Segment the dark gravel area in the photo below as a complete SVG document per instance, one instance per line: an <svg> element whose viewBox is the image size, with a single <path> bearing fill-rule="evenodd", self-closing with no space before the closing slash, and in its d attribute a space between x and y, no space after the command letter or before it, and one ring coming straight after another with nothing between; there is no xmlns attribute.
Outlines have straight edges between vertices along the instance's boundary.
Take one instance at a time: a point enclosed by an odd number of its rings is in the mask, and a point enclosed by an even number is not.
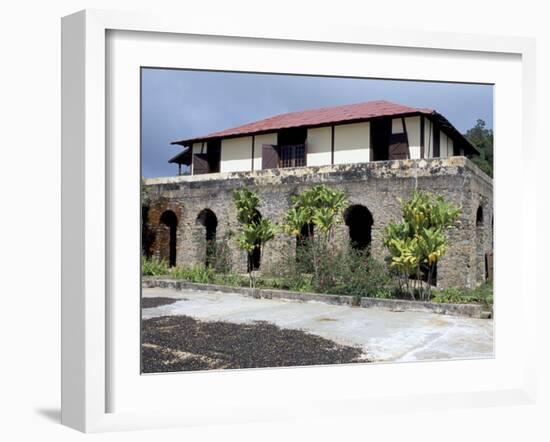
<svg viewBox="0 0 550 442"><path fill-rule="evenodd" d="M361 349L355 347L341 345L329 340L299 330L283 329L267 322L255 322L251 324L238 324L226 322L200 321L187 316L168 316L149 319L142 321L142 373L149 373L202 370L316 365L363 362Z"/></svg>
<svg viewBox="0 0 550 442"><path fill-rule="evenodd" d="M152 308L160 306L172 304L182 299L169 298L167 297L154 297L150 298L146 297L142 297L141 302L141 307L144 308Z"/></svg>

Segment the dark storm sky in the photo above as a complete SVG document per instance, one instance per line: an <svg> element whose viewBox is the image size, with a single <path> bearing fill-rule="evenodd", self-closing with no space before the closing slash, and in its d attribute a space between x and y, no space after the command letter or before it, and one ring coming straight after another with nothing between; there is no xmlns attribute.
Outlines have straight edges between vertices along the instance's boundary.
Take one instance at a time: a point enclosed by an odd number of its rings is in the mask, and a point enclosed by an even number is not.
<svg viewBox="0 0 550 442"><path fill-rule="evenodd" d="M382 99L410 106L433 108L446 117L462 133L474 125L478 118L484 119L490 129L493 125L493 87L489 85L478 85L445 83L296 76L155 69L142 69L142 176L151 177L177 175L177 166L168 164L168 159L178 153L181 147L169 145L171 141L195 137L282 113L319 107L354 103Z"/></svg>

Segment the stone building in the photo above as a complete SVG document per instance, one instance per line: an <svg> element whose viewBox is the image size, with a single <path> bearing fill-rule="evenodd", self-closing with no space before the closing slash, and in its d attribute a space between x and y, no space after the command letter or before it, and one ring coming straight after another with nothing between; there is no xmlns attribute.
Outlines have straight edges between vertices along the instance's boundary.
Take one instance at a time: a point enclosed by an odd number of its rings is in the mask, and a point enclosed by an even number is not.
<svg viewBox="0 0 550 442"><path fill-rule="evenodd" d="M291 197L312 186L321 183L344 191L350 205L344 212L344 224L338 226L335 236L336 244L348 241L370 248L372 255L382 260L386 254L382 241L385 225L402 217L398 197L407 199L414 189L440 194L462 208L460 227L449 232L450 246L437 268L437 287L473 287L485 281L491 269L493 211L492 180L467 158L477 151L443 116L430 109L418 109L382 101L366 103L285 114L204 136L175 142L185 148L169 161L179 166L179 176L144 180L144 185L149 201L143 212L143 246L145 254L165 259L172 265L190 265L204 263L209 259L204 245L213 239L226 237L238 228L232 197L233 190L244 186L255 189L261 197L260 215L279 223L292 203ZM297 246L281 232L264 250L256 265L262 270L277 265L285 248ZM229 240L230 262L234 271L246 272L247 256ZM182 167L190 173L181 175Z"/></svg>

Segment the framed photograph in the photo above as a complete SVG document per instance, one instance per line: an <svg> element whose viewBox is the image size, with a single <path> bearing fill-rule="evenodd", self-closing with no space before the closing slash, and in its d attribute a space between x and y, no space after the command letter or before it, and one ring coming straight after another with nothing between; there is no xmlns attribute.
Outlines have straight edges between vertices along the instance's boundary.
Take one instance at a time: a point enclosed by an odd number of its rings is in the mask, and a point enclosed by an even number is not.
<svg viewBox="0 0 550 442"><path fill-rule="evenodd" d="M535 283L527 264L534 233L534 177L524 173L533 155L534 43L528 39L366 29L216 24L198 20L183 24L168 17L101 11L85 11L63 18L62 160L62 422L85 432L342 415L365 415L382 408L389 413L420 406L427 409L531 403L534 397L533 322Z"/></svg>

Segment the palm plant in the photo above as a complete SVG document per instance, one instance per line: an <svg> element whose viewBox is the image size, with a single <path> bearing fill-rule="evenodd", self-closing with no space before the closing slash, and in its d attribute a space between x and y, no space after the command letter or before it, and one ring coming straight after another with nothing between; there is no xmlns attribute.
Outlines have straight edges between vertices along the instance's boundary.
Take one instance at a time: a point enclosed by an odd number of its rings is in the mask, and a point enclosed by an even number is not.
<svg viewBox="0 0 550 442"><path fill-rule="evenodd" d="M386 228L384 240L384 244L390 253L390 267L398 274L401 290L407 292L415 299L415 293L419 293L421 299L429 299L431 295L431 283L437 263L447 250L448 239L444 232L459 225L460 208L438 196L434 199L429 193L415 191L408 202L400 201L402 205L402 220L397 223L390 223ZM422 284L422 276L426 273L427 284ZM414 278L411 286L411 277Z"/></svg>
<svg viewBox="0 0 550 442"><path fill-rule="evenodd" d="M297 238L300 243L308 242L312 255L314 278L318 286L322 289L324 285L324 276L320 270L319 255L325 253L332 236L334 228L342 219L342 212L346 204L345 194L341 190L332 189L324 185L317 185L294 197L292 206L285 214L283 225L284 230L289 234ZM302 234L305 225L308 229L308 237L303 239ZM317 233L315 236L311 234L314 228Z"/></svg>
<svg viewBox="0 0 550 442"><path fill-rule="evenodd" d="M234 190L233 197L237 212L237 218L240 227L236 239L239 248L246 251L249 263L248 268L249 279L251 288L255 288L256 284L256 277L253 266L251 265L253 253L258 252L261 254L264 245L275 237L277 227L273 222L259 215L258 207L260 203L260 199L257 193L246 188Z"/></svg>

